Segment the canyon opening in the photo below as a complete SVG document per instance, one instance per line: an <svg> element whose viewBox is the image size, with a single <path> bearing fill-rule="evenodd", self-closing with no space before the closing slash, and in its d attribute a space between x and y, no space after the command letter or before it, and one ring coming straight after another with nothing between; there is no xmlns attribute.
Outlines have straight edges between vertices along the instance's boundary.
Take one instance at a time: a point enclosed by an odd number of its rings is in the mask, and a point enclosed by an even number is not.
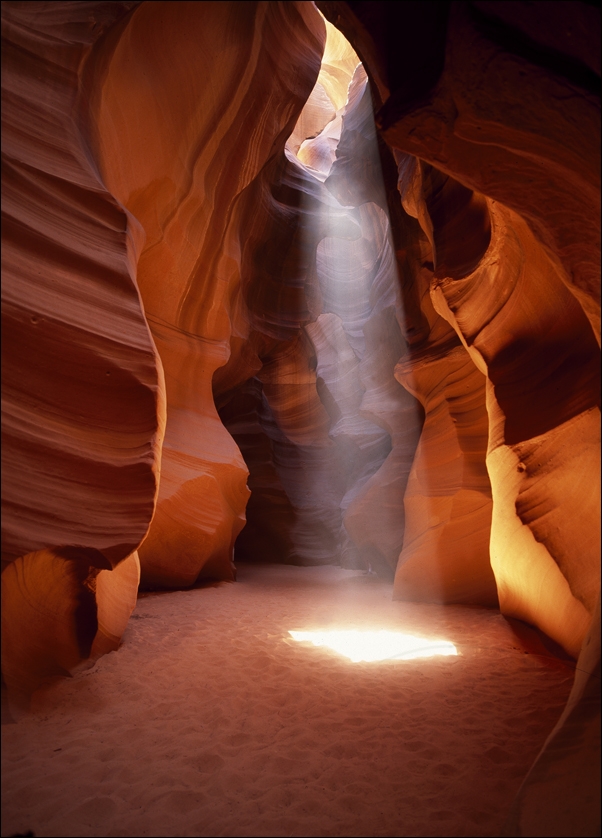
<svg viewBox="0 0 602 838"><path fill-rule="evenodd" d="M600 488L599 9L591 3L455 2L56 2L3 2L3 261L2 702L4 835L513 835L599 835Z"/></svg>

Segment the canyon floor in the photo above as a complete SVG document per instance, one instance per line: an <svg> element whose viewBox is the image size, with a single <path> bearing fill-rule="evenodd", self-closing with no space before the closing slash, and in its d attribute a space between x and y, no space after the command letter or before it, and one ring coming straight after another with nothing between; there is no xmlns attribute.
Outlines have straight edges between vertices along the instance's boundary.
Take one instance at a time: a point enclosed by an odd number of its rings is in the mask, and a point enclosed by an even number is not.
<svg viewBox="0 0 602 838"><path fill-rule="evenodd" d="M536 633L490 609L391 602L391 585L370 575L338 568L242 565L235 584L217 583L177 592L141 594L119 651L101 658L93 667L50 685L35 695L33 714L3 724L3 836L31 831L37 836L493 836L499 834L520 783L559 716L569 692L573 674L572 663L553 657ZM289 630L346 629L386 629L454 642L459 655L355 664L332 650L292 640Z"/></svg>

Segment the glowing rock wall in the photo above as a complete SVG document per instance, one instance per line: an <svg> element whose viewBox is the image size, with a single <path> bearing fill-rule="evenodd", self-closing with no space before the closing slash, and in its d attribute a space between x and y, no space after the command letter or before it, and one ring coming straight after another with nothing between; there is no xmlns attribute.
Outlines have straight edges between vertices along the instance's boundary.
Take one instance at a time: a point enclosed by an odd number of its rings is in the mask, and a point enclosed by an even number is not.
<svg viewBox="0 0 602 838"><path fill-rule="evenodd" d="M418 219L427 243L420 267L432 270L428 286L435 311L449 323L487 381L487 469L493 495L490 553L502 611L536 624L577 656L599 593L599 314L598 165L599 107L593 89L593 72L570 54L560 56L529 40L540 37L527 16L512 24L496 19L498 4L453 4L433 17L427 50L432 73L411 91L402 73L409 55L392 53L386 32L396 25L395 12L386 6L362 20L363 7L324 3L319 6L354 37L360 55L380 51L381 61L366 60L384 104L376 120L398 157L401 198L407 211ZM434 419L427 414L423 443ZM583 29L594 10L583 9ZM424 536L439 518L424 522ZM398 574L403 575L403 552Z"/></svg>
<svg viewBox="0 0 602 838"><path fill-rule="evenodd" d="M147 238L138 265L138 280L148 320L166 373L167 417L160 490L154 520L140 552L143 583L166 586L190 585L201 575L234 579L232 556L234 541L245 520L247 470L238 449L220 421L212 399L212 374L229 359L231 330L245 329L236 319L240 281L240 243L237 217L239 196L285 142L317 77L323 45L324 24L301 3L180 4L177 15L170 3L146 3L133 12L127 29L98 69L93 102L94 145L106 183L143 227Z"/></svg>

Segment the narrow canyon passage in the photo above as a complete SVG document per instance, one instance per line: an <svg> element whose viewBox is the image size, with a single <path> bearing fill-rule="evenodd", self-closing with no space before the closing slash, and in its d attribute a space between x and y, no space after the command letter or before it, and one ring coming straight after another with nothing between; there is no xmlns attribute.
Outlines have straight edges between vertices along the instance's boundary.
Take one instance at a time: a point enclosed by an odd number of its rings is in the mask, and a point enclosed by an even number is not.
<svg viewBox="0 0 602 838"><path fill-rule="evenodd" d="M2 655L4 835L418 835L591 836L600 834L600 18L593 3L394 2L330 0L39 2L2 1L2 150ZM359 632L363 643L397 632L435 642L445 654L408 658L397 648L359 660L313 632Z"/></svg>
<svg viewBox="0 0 602 838"><path fill-rule="evenodd" d="M3 726L4 836L31 829L38 836L226 836L283 835L498 836L522 780L558 718L571 688L574 665L549 655L535 633L523 626L521 639L497 610L391 601L391 584L361 572L330 566L241 565L236 584L219 583L185 591L141 594L121 649L100 659L95 666L38 693L34 715ZM347 629L386 629L454 642L459 655L357 664L330 650L291 640L290 630Z"/></svg>

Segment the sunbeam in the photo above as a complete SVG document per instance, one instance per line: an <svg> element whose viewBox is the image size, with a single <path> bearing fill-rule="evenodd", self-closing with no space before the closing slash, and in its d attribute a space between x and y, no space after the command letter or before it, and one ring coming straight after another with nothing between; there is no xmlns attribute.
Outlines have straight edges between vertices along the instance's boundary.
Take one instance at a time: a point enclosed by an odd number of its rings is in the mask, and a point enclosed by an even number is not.
<svg viewBox="0 0 602 838"><path fill-rule="evenodd" d="M360 568L392 580L403 543L403 494L421 422L420 409L412 396L395 380L395 365L406 350L403 327L405 316L380 159L368 77L358 57L339 31L326 21L327 37L320 75L287 145L286 154L300 194L300 205L304 220L304 247L313 253L306 288L311 316L304 328L314 359L316 389L329 424L327 438L303 455L313 460L300 479L304 493L303 516L297 516L295 537L304 555L304 545L325 540L320 527L326 519L333 560L345 567Z"/></svg>

